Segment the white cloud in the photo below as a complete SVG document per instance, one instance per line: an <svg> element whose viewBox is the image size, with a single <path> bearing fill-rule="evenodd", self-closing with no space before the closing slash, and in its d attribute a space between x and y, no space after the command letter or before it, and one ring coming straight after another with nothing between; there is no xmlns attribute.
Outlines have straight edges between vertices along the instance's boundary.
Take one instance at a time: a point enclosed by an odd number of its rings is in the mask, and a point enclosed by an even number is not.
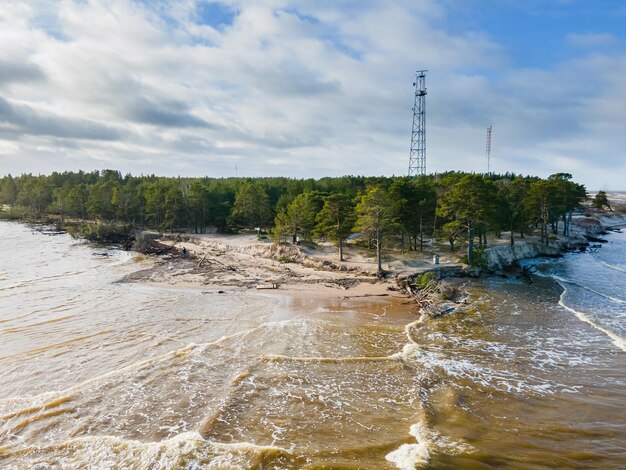
<svg viewBox="0 0 626 470"><path fill-rule="evenodd" d="M136 173L231 176L237 162L239 175L319 176L349 174L404 174L407 167L413 93L411 86L416 68L429 68L427 107L428 169L437 170L458 169L484 171L485 127L494 124L493 169L545 174L578 168L585 179L592 160L602 157L609 171L621 168L621 149L626 147L623 78L626 56L589 56L549 69L514 70L503 48L485 32L447 31L441 27L446 17L445 3L430 1L352 1L348 2L268 0L254 2L226 1L237 14L230 25L215 27L198 21L195 1L134 2L130 0L65 0L61 2L14 2L0 6L0 94L5 112L0 118L0 173L112 167Z"/></svg>

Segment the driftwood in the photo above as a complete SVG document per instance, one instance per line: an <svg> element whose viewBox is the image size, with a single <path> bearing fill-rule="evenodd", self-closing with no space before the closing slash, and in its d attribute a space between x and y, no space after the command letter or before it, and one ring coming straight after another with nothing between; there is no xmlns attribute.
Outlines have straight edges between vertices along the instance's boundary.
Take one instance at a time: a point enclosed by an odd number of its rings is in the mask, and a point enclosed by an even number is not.
<svg viewBox="0 0 626 470"><path fill-rule="evenodd" d="M419 307L424 307L428 305L432 305L432 300L427 297L429 293L423 290L414 290L411 286L407 284L406 289L408 293L415 301Z"/></svg>
<svg viewBox="0 0 626 470"><path fill-rule="evenodd" d="M598 243L607 243L608 241L608 240L596 237L591 235L585 235L587 234L583 235L588 241Z"/></svg>
<svg viewBox="0 0 626 470"><path fill-rule="evenodd" d="M231 271L236 271L236 268L232 267L234 266L226 265L226 264L221 262L217 260L210 260L210 262L218 264L222 266Z"/></svg>
<svg viewBox="0 0 626 470"><path fill-rule="evenodd" d="M219 265L230 271L237 271L235 270L237 269L232 266L226 264L214 259L207 259L206 255L203 255L200 259L197 265L199 269L205 261L209 263L214 263Z"/></svg>

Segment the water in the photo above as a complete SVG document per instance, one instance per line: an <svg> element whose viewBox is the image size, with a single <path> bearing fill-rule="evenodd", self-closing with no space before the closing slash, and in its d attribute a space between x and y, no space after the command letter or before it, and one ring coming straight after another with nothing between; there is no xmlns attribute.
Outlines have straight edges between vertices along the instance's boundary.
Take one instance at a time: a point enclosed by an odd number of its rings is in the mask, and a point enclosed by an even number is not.
<svg viewBox="0 0 626 470"><path fill-rule="evenodd" d="M610 241L595 252L573 255L568 255L563 261L547 263L541 267L541 274L552 277L557 280L564 290L560 300L561 305L576 315L579 319L588 323L608 336L616 346L626 352L626 287L626 232L611 234Z"/></svg>
<svg viewBox="0 0 626 470"><path fill-rule="evenodd" d="M289 298L275 293L186 291L116 283L126 274L151 264L126 253L107 249L108 257L92 255L103 251L62 236L47 237L16 224L0 223L0 466L10 468L383 468L624 468L626 464L626 362L623 349L626 281L624 271L626 239L618 234L596 254L574 255L541 264L542 275L533 285L510 279L488 279L471 287L471 306L467 312L423 323L403 300Z"/></svg>

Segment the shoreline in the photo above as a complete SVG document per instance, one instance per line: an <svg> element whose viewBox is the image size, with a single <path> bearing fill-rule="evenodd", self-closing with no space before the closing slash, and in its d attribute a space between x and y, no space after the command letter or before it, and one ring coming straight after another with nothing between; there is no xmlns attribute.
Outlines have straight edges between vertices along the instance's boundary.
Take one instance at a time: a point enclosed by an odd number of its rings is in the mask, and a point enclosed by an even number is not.
<svg viewBox="0 0 626 470"><path fill-rule="evenodd" d="M491 241L485 252L485 266L481 268L464 265L450 254L441 254L442 264L433 264L426 253L416 253L407 261L396 259L390 252L385 266L389 276L380 280L376 275L376 269L371 257L356 249L350 250L346 261L338 263L334 246L322 243L314 248L285 244L277 244L250 234L227 235L209 234L159 234L155 232L140 232L136 240L146 236L143 246L148 255L135 252L138 261L150 260L152 265L127 275L116 282L125 283L138 283L158 288L179 289L190 289L207 294L220 294L253 290L268 295L283 295L322 299L344 299L393 297L414 300L419 308L423 306L421 300L428 299L427 304L431 305L431 316L437 316L453 306L465 305L467 295L464 288L468 280L485 275L526 277L529 273L519 268L519 261L544 257L558 257L567 252L585 251L595 240L584 237L600 234L626 226L626 216L618 212L606 213L580 214L574 219L572 227L573 237L555 236L545 246L534 236L518 239L512 247L505 238ZM419 299L410 289L420 277L433 272L437 284L429 289L415 289L421 294ZM47 233L44 225L43 233L54 235L62 232ZM446 289L457 292L445 295Z"/></svg>
<svg viewBox="0 0 626 470"><path fill-rule="evenodd" d="M154 265L127 275L118 282L140 283L158 287L201 290L209 295L253 290L269 295L284 295L322 299L380 298L391 297L413 299L421 311L423 301L430 306L430 315L434 316L466 306L467 295L465 288L471 279L484 275L527 277L529 273L517 267L521 260L545 257L561 256L567 252L585 251L591 242L584 236L606 233L626 224L626 217L617 213L575 219L572 228L575 236L557 237L548 245L543 245L531 237L517 241L514 247L502 242L493 244L486 249L486 270L448 261L444 264L423 264L417 268L398 261L387 263L391 275L383 280L376 277L375 266L365 257L357 253L349 254L348 261L339 263L335 259L334 247L318 246L315 250L294 245L284 245L257 239L256 235L219 235L213 234L191 235L159 235L150 232L151 241L170 254L153 257ZM415 289L415 281L429 272L434 277L435 283Z"/></svg>

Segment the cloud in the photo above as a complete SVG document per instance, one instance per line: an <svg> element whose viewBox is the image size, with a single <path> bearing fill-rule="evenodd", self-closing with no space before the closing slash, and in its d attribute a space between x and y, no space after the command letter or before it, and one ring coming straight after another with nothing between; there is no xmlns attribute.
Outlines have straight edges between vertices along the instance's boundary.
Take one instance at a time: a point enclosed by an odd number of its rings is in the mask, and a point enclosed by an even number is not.
<svg viewBox="0 0 626 470"><path fill-rule="evenodd" d="M58 116L54 114L34 110L31 106L13 104L0 96L0 125L4 124L3 129L4 134L13 134L17 139L21 134L80 139L105 140L116 140L121 138L120 132L108 126L89 121Z"/></svg>
<svg viewBox="0 0 626 470"><path fill-rule="evenodd" d="M569 43L577 47L588 48L607 47L616 45L619 41L617 37L609 33L588 33L584 34L574 33L569 33L566 38Z"/></svg>
<svg viewBox="0 0 626 470"><path fill-rule="evenodd" d="M44 80L45 76L40 67L32 63L12 62L4 59L0 59L0 86L10 83L17 82L39 82Z"/></svg>
<svg viewBox="0 0 626 470"><path fill-rule="evenodd" d="M626 122L622 82L625 58L617 35L609 56L602 47L613 42L609 34L589 35L573 30L567 40L581 56L549 67L516 68L505 47L485 27L451 28L446 22L454 3L433 0L384 2L372 0L338 2L326 0L195 1L68 0L55 2L33 0L0 4L0 83L3 97L0 101L0 173L112 167L143 174L232 176L237 162L239 175L280 175L300 177L351 174L405 174L408 163L415 69L427 68L427 170L485 170L485 129L494 124L492 169L545 175L563 170L559 165L567 164L580 169L582 178L592 174L593 160L601 158L611 173L617 173L626 139L621 123Z"/></svg>
<svg viewBox="0 0 626 470"><path fill-rule="evenodd" d="M134 96L129 101L124 104L125 108L125 114L132 120L141 123L151 124L159 126L176 128L195 127L212 127L209 123L191 114L186 103L180 101L163 99L158 101L149 99L142 96Z"/></svg>

